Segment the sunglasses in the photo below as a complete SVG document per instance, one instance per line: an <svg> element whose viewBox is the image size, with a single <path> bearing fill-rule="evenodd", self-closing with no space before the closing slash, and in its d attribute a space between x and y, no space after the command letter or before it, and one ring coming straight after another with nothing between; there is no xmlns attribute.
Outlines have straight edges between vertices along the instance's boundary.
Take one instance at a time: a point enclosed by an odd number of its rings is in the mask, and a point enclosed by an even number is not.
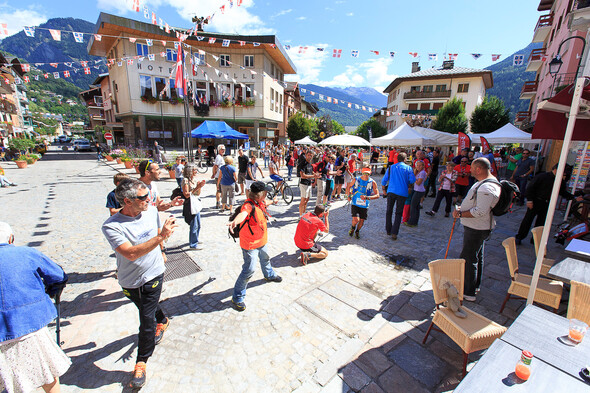
<svg viewBox="0 0 590 393"><path fill-rule="evenodd" d="M149 160L148 161L144 170L146 172L147 172L149 167L153 162L151 159Z"/></svg>
<svg viewBox="0 0 590 393"><path fill-rule="evenodd" d="M136 196L132 199L136 199L141 201L145 201L149 196L149 191L147 194L140 196Z"/></svg>

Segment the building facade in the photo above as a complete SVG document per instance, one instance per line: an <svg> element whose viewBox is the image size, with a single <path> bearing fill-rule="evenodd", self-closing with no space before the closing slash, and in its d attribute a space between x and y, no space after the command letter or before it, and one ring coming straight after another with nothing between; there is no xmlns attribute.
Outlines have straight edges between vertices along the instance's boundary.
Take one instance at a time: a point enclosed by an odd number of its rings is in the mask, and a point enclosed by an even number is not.
<svg viewBox="0 0 590 393"><path fill-rule="evenodd" d="M183 45L187 72L188 95L191 100L189 113L192 130L205 120L223 120L240 132L247 133L255 143L262 139L272 139L277 142L285 136L280 126L284 119L284 74L296 74L294 65L275 36L245 36L200 32L188 36ZM175 46L179 41L173 31L167 33L159 26L102 13L98 20L95 33L101 36L101 40L91 39L88 46L88 54L106 57L109 64L108 94L103 93L103 107L111 107L116 121L122 124L122 130L113 129L125 143L136 143L139 139L147 143L162 139L167 143L181 144L184 130L185 109L181 102L175 81L178 51Z"/></svg>
<svg viewBox="0 0 590 393"><path fill-rule="evenodd" d="M576 74L581 77L588 62L588 44L582 54L584 43L589 44L590 8L590 0L541 0L537 9L541 13L533 33L532 42L537 43L542 43L542 47L532 51L529 57L526 70L536 72L534 79L524 82L519 98L530 101L529 110L517 113L515 123L525 130L532 131L537 115L537 105L541 102L550 98L566 86L574 82ZM554 76L550 72L549 64L559 54L562 64L558 72Z"/></svg>
<svg viewBox="0 0 590 393"><path fill-rule="evenodd" d="M482 103L487 89L493 86L492 72L488 70L481 70L459 67L455 67L454 61L445 61L440 68L434 68L421 71L417 62L412 64L412 73L395 79L384 91L388 96L386 126L389 133L401 125L408 119L424 119L429 121L434 120L439 109L450 100L455 97L462 99L467 118L469 118L477 105Z"/></svg>

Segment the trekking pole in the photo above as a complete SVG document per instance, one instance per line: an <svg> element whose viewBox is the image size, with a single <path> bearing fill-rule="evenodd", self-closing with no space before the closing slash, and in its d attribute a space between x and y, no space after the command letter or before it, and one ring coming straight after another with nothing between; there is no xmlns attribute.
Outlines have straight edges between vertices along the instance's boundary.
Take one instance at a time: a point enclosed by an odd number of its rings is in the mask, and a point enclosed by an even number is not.
<svg viewBox="0 0 590 393"><path fill-rule="evenodd" d="M55 299L55 303L57 312L56 327L56 335L57 343L61 348L60 331L60 299L62 290L61 290L56 294Z"/></svg>
<svg viewBox="0 0 590 393"><path fill-rule="evenodd" d="M447 257L451 242L451 241L454 231L455 224L457 220L457 218L454 218L452 227L449 239L446 250L444 259L448 258Z"/></svg>

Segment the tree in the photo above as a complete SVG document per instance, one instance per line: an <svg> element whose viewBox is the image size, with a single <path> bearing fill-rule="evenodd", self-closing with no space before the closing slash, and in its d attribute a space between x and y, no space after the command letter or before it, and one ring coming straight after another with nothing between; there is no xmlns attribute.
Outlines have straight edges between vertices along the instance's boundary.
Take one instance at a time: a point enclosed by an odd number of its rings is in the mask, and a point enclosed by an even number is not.
<svg viewBox="0 0 590 393"><path fill-rule="evenodd" d="M494 96L485 97L481 105L477 106L472 114L470 121L471 127L471 132L478 133L488 133L494 131L510 122L510 111L505 106L502 100Z"/></svg>
<svg viewBox="0 0 590 393"><path fill-rule="evenodd" d="M341 124L334 120L332 120L330 115L326 114L315 121L314 122L317 126L314 130L313 126L309 136L315 141L318 142L331 136L337 135L343 133L344 133L344 128Z"/></svg>
<svg viewBox="0 0 590 393"><path fill-rule="evenodd" d="M308 120L303 117L302 113L298 112L290 117L288 121L287 130L287 134L290 140L295 141L303 138L310 135L311 127Z"/></svg>
<svg viewBox="0 0 590 393"><path fill-rule="evenodd" d="M374 138L383 136L387 134L387 129L380 124L375 118L372 117L364 122L355 130L353 134L361 137L370 142L368 128L371 127L372 138Z"/></svg>
<svg viewBox="0 0 590 393"><path fill-rule="evenodd" d="M332 120L332 128L334 135L341 135L345 133L344 126L336 121L337 120Z"/></svg>
<svg viewBox="0 0 590 393"><path fill-rule="evenodd" d="M444 105L438 112L436 116L436 120L432 123L432 128L436 130L456 134L459 132L465 132L467 128L468 122L466 117L462 99L455 97Z"/></svg>

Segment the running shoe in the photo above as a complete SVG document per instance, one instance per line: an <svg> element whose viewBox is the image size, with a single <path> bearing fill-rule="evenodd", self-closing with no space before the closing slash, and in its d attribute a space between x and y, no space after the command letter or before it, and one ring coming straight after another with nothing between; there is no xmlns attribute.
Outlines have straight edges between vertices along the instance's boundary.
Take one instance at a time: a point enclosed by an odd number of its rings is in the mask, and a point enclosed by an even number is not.
<svg viewBox="0 0 590 393"><path fill-rule="evenodd" d="M165 323L158 323L156 327L155 340L155 344L157 345L162 341L164 334L164 333L168 328L170 323L170 319L168 318L167 317Z"/></svg>
<svg viewBox="0 0 590 393"><path fill-rule="evenodd" d="M240 312L245 310L246 308L246 306L244 302L235 302L232 298L232 303L235 309Z"/></svg>
<svg viewBox="0 0 590 393"><path fill-rule="evenodd" d="M435 212L433 211L428 211L424 213L430 216L434 216L435 214Z"/></svg>
<svg viewBox="0 0 590 393"><path fill-rule="evenodd" d="M359 231L356 231L355 233L355 237L356 239L360 239L360 236Z"/></svg>
<svg viewBox="0 0 590 393"><path fill-rule="evenodd" d="M300 255L301 261L301 263L306 266L310 258L309 255L309 253L305 252L301 252L301 257Z"/></svg>
<svg viewBox="0 0 590 393"><path fill-rule="evenodd" d="M276 275L273 277L269 278L265 278L266 281L271 282L275 282L279 283L282 282L282 277L278 276L280 275Z"/></svg>
<svg viewBox="0 0 590 393"><path fill-rule="evenodd" d="M138 362L135 366L132 379L129 385L129 387L130 387L134 389L138 389L144 386L146 381L146 363L144 362Z"/></svg>
<svg viewBox="0 0 590 393"><path fill-rule="evenodd" d="M354 233L355 229L354 231L354 228L351 228L348 233L350 237L352 237Z"/></svg>

